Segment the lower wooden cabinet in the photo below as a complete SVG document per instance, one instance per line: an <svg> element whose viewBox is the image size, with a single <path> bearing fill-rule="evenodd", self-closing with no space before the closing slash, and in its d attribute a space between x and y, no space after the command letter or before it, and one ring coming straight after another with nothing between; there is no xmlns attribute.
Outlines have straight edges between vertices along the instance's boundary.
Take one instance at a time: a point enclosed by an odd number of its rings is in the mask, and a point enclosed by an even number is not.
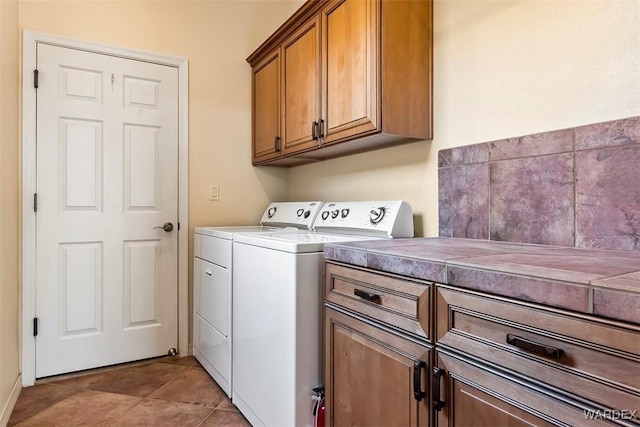
<svg viewBox="0 0 640 427"><path fill-rule="evenodd" d="M325 280L325 350L326 426L474 426L478 427L640 425L640 326L618 322L497 296L337 263L327 262Z"/></svg>
<svg viewBox="0 0 640 427"><path fill-rule="evenodd" d="M325 426L430 426L430 380L432 347L395 333L365 320L354 317L329 306L325 310L325 373L326 401Z"/></svg>
<svg viewBox="0 0 640 427"><path fill-rule="evenodd" d="M437 414L437 426L506 426L510 427L525 426L589 426L610 425L601 420L587 420L587 414L592 413L588 408L571 404L563 397L506 373L456 353L451 353L437 349L436 365L442 374L438 391L434 391L434 399L441 402L442 408Z"/></svg>

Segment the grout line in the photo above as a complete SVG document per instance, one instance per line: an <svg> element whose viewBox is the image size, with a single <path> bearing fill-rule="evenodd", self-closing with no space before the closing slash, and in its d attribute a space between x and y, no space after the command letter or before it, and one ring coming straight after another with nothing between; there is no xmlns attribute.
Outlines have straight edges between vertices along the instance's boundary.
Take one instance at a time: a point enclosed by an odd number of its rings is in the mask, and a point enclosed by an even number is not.
<svg viewBox="0 0 640 427"><path fill-rule="evenodd" d="M197 424L197 427L201 426L206 420L212 416L212 414L218 409L212 409L210 413L203 418L199 424Z"/></svg>

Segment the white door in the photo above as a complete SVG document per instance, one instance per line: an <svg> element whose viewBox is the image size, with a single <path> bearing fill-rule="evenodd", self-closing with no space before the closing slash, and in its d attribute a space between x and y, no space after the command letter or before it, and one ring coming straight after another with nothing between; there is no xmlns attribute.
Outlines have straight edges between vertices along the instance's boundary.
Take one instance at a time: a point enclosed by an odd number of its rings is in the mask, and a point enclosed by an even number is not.
<svg viewBox="0 0 640 427"><path fill-rule="evenodd" d="M173 67L38 43L37 52L38 85L37 94L37 303L38 333L36 337L36 378L166 354L169 348L177 347L178 157L178 70ZM173 231L155 228L169 222L174 225Z"/></svg>

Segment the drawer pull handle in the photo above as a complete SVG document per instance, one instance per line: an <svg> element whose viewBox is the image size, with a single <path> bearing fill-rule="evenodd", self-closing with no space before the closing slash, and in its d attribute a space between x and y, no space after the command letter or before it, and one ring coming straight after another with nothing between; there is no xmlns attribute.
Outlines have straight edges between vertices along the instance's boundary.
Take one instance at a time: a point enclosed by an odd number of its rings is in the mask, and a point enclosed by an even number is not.
<svg viewBox="0 0 640 427"><path fill-rule="evenodd" d="M207 276L212 276L212 271L208 269L207 270L206 268L205 273Z"/></svg>
<svg viewBox="0 0 640 427"><path fill-rule="evenodd" d="M435 411L439 411L445 406L445 402L441 400L440 389L441 389L440 384L440 379L444 374L444 370L434 366L433 369L432 382L433 404L433 408Z"/></svg>
<svg viewBox="0 0 640 427"><path fill-rule="evenodd" d="M380 302L380 295L368 292L358 289L354 289L354 295L355 295L366 300L374 302Z"/></svg>
<svg viewBox="0 0 640 427"><path fill-rule="evenodd" d="M558 360L560 359L563 353L563 350L556 348L548 346L511 334L507 334L506 339L507 343L526 351L542 356Z"/></svg>
<svg viewBox="0 0 640 427"><path fill-rule="evenodd" d="M413 379L414 397L416 401L420 401L426 396L426 392L422 391L421 384L421 376L422 368L426 367L426 363L421 360L415 360L414 363L413 375Z"/></svg>

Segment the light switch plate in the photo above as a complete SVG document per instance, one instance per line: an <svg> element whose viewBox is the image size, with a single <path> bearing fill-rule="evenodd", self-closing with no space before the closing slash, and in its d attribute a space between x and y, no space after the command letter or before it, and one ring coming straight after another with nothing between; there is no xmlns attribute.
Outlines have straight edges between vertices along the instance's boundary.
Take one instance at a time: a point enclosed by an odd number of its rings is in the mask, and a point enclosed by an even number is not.
<svg viewBox="0 0 640 427"><path fill-rule="evenodd" d="M209 188L209 200L212 201L219 201L219 196L220 192L219 189L219 185L210 185Z"/></svg>

